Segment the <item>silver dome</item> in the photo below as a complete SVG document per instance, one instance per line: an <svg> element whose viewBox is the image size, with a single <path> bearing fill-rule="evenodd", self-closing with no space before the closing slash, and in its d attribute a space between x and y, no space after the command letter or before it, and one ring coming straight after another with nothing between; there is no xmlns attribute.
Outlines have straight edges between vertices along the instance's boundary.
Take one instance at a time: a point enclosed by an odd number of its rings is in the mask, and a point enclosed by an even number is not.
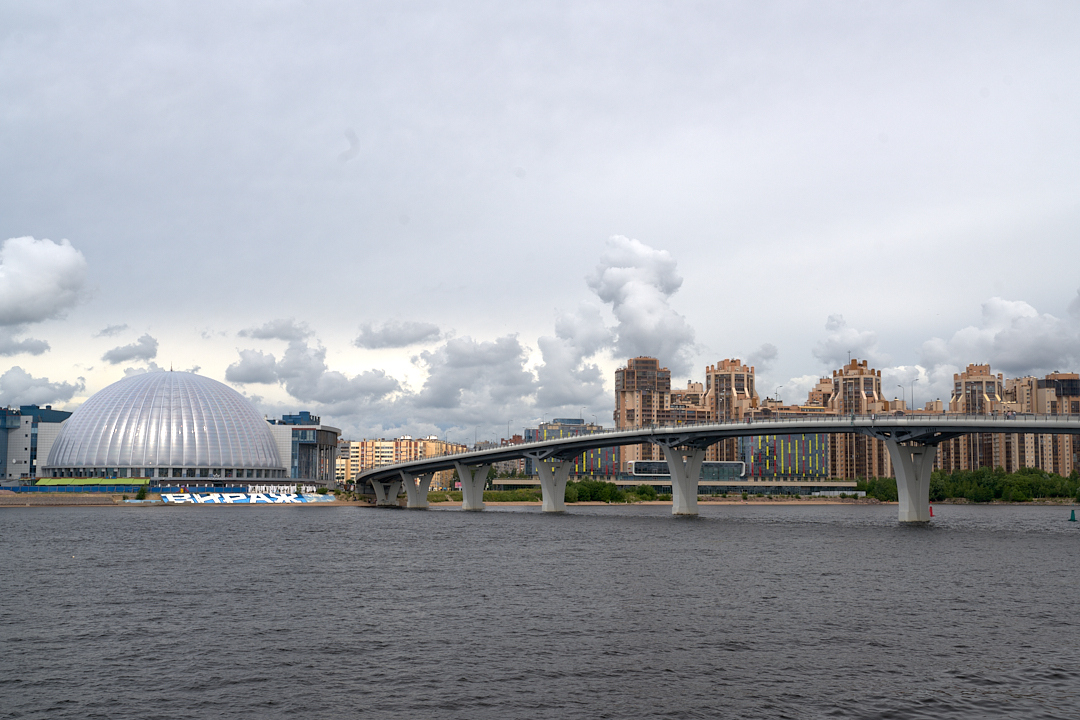
<svg viewBox="0 0 1080 720"><path fill-rule="evenodd" d="M209 476L229 470L227 477L278 477L283 467L270 426L242 395L221 383L189 372L151 372L128 377L97 392L68 418L51 448L46 466L52 476L102 475L176 477ZM189 469L205 470L195 475ZM245 471L259 469L257 475Z"/></svg>

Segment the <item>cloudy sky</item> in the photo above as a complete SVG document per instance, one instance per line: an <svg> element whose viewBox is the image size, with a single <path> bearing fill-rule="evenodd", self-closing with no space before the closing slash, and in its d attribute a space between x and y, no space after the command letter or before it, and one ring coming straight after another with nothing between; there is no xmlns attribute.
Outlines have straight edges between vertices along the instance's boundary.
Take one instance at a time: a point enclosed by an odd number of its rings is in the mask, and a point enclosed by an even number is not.
<svg viewBox="0 0 1080 720"><path fill-rule="evenodd" d="M629 355L657 354L681 384L723 357L755 362L761 392L800 402L813 381L855 355L882 370L886 389L915 381L916 401L947 396L952 373L970 362L986 362L1009 376L1080 368L1080 5L1073 2L1012 3L978 2L454 2L24 2L0 4L0 349L0 404L47 403L70 409L126 373L189 368L232 385L270 415L309 409L353 438L436 433L458 440L491 439L553 417L580 416L611 424L613 372Z"/></svg>

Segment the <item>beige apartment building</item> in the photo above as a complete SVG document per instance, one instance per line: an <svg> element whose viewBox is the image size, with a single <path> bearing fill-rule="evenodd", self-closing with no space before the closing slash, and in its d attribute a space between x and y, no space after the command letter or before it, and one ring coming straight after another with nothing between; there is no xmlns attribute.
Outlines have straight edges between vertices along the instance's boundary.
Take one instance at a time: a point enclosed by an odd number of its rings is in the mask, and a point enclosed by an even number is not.
<svg viewBox="0 0 1080 720"><path fill-rule="evenodd" d="M1080 414L1080 374L1053 372L1041 379L1030 376L1006 380L1003 393L1002 411L1023 414ZM1023 467L1033 467L1065 476L1080 468L1080 443L1075 436L1026 433L1004 435L1006 463L1002 467L1011 472Z"/></svg>
<svg viewBox="0 0 1080 720"><path fill-rule="evenodd" d="M826 402L831 411L838 415L884 414L890 411L890 404L882 394L880 371L870 368L865 360L852 359L848 364L833 372L830 383L826 383L824 378L810 393L811 398L831 384L832 394ZM892 476L891 459L883 441L859 434L838 434L829 436L829 467L831 476L835 478L851 479Z"/></svg>
<svg viewBox="0 0 1080 720"><path fill-rule="evenodd" d="M353 441L340 440L336 471L337 482L350 482L360 472L366 469L427 458L455 452L464 452L467 448L463 444L447 442L435 436L414 439L410 436L403 436L394 440L376 439ZM449 488L452 483L453 470L436 473L431 482L431 489Z"/></svg>
<svg viewBox="0 0 1080 720"><path fill-rule="evenodd" d="M1005 433L980 433L962 436L940 443L935 461L935 467L948 472L986 467L1002 467L1007 469L1011 465ZM963 372L954 374L954 384L948 406L950 413L971 414L994 414L1006 411L1003 406L1004 392L1004 379L1001 373L995 375L988 364L969 364Z"/></svg>
<svg viewBox="0 0 1080 720"><path fill-rule="evenodd" d="M630 429L655 425L667 425L671 423L671 388L670 369L660 367L658 359L647 357L639 357L628 360L626 367L617 369L615 375L615 407L613 418L617 429ZM630 461L641 460L663 460L663 453L649 442L644 444L621 446L619 453L619 472L626 472Z"/></svg>
<svg viewBox="0 0 1080 720"><path fill-rule="evenodd" d="M755 386L755 367L743 364L739 358L720 359L715 365L707 366L705 374L705 389L704 404L713 419L718 422L733 421L741 421L758 409L760 400ZM727 438L707 448L706 459L711 460L733 461L738 459L738 440Z"/></svg>

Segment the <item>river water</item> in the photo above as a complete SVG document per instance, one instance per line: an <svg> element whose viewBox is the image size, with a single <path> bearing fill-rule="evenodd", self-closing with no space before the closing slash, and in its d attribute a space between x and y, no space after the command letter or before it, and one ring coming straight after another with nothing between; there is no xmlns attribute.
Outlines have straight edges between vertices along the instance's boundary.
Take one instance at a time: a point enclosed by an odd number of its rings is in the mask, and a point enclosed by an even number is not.
<svg viewBox="0 0 1080 720"><path fill-rule="evenodd" d="M0 718L643 718L754 717L769 718L1080 718L1079 531L1067 508L939 506L931 527L898 526L895 506L704 506L698 518L676 518L663 506L576 507L558 517L527 509L397 511L350 507L256 506L14 508L0 510L3 550L0 578Z"/></svg>

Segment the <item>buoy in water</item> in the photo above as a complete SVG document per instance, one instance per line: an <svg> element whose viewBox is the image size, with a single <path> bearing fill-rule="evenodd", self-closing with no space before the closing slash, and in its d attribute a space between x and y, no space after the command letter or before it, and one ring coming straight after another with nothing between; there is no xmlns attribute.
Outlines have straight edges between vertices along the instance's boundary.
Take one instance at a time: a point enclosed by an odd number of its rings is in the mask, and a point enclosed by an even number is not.
<svg viewBox="0 0 1080 720"><path fill-rule="evenodd" d="M1069 520L1069 521L1076 522L1075 510L1074 508L1071 512L1071 516Z"/></svg>
<svg viewBox="0 0 1080 720"><path fill-rule="evenodd" d="M930 517L934 517L932 506L929 506L930 513Z"/></svg>

